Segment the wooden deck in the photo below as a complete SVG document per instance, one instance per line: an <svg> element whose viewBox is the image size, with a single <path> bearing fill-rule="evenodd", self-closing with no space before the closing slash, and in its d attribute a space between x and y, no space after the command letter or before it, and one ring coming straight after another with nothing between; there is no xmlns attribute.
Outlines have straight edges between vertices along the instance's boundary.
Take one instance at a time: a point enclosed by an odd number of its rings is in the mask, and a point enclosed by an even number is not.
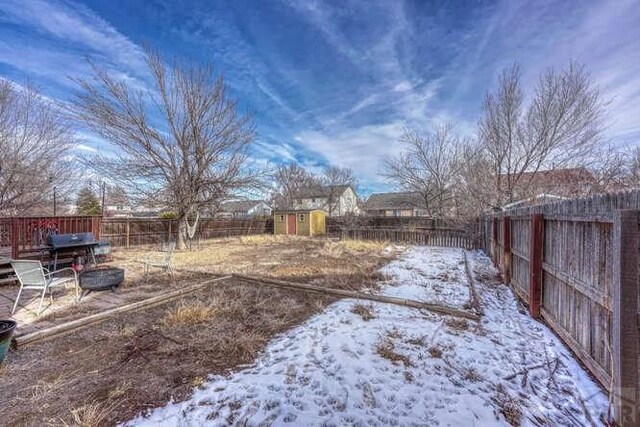
<svg viewBox="0 0 640 427"><path fill-rule="evenodd" d="M17 335L29 333L46 328L152 297L175 289L181 285L182 276L178 274L175 280L171 280L165 273L153 271L147 282L141 275L142 271L141 264L133 260L120 260L107 264L125 269L125 281L113 292L109 290L103 291L90 292L82 297L80 302L76 302L76 291L72 283L62 287L53 288L53 302L46 295L42 314L38 317L37 313L41 292L34 290L25 290L20 299L18 308L12 317L11 312L19 290L18 283L0 285L0 319L11 319L18 322Z"/></svg>

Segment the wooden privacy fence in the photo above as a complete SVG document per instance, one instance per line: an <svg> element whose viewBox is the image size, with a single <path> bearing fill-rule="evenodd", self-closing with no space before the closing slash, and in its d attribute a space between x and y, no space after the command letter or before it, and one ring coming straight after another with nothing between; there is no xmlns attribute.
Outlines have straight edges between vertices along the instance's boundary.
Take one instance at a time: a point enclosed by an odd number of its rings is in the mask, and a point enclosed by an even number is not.
<svg viewBox="0 0 640 427"><path fill-rule="evenodd" d="M61 234L87 232L93 232L99 239L101 216L56 216L54 217L16 217L0 218L0 249L4 257L18 258L32 255L37 252L39 247L45 244L47 237L51 234Z"/></svg>
<svg viewBox="0 0 640 427"><path fill-rule="evenodd" d="M589 370L614 397L616 419L622 425L637 425L640 390L638 367L640 362L638 325L639 285L638 264L640 260L640 191L604 195L586 199L570 200L547 205L520 208L498 215L483 218L479 224L482 246L499 268L506 283L511 284L518 297L527 304L531 316L542 318L574 352Z"/></svg>
<svg viewBox="0 0 640 427"><path fill-rule="evenodd" d="M346 239L363 240L386 241L398 243L433 246L456 247L471 249L475 248L473 240L465 230L444 228L439 228L431 230L414 230L398 228L371 228L363 227L349 228L343 227L340 232L340 239Z"/></svg>
<svg viewBox="0 0 640 427"><path fill-rule="evenodd" d="M176 240L178 231L178 222L174 220L153 218L105 218L102 222L102 230L101 235L103 239L108 241L112 246L123 247L158 244ZM200 218L194 239L205 239L234 236L273 233L273 220L269 218L240 219Z"/></svg>

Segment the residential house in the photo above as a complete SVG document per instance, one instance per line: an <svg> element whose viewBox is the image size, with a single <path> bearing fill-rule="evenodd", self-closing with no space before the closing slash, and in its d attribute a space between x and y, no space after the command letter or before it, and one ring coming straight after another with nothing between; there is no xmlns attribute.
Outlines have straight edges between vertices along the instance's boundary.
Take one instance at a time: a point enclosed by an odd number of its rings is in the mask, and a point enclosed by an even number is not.
<svg viewBox="0 0 640 427"><path fill-rule="evenodd" d="M574 168L563 168L533 172L525 172L520 175L518 179L518 183L513 189L513 199L518 200L526 199L540 195L554 196L570 198L582 197L588 195L592 188L595 181L595 177L587 168L581 167ZM509 174L502 174L502 179L507 179Z"/></svg>
<svg viewBox="0 0 640 427"><path fill-rule="evenodd" d="M322 209L330 216L358 215L360 212L358 205L358 198L353 188L349 185L343 185L339 186L324 186L299 192L295 197L293 201L293 210L307 210Z"/></svg>
<svg viewBox="0 0 640 427"><path fill-rule="evenodd" d="M220 209L217 214L217 216L227 218L241 218L258 217L271 216L272 210L270 206L263 200L237 200L235 201L229 201L221 204Z"/></svg>
<svg viewBox="0 0 640 427"><path fill-rule="evenodd" d="M367 216L400 217L423 217L428 216L424 200L421 194L417 192L392 192L388 193L374 193L368 198L364 205L364 211Z"/></svg>

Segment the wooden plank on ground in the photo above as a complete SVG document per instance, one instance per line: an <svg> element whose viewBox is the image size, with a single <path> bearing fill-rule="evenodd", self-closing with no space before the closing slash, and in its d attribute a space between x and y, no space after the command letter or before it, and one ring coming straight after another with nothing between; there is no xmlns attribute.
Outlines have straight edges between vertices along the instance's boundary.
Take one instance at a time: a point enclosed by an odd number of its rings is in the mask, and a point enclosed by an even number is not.
<svg viewBox="0 0 640 427"><path fill-rule="evenodd" d="M231 278L233 276L224 276L208 280L174 291L127 305L111 309L82 318L49 328L36 331L23 335L19 335L13 339L14 346L19 347L27 344L52 338L62 336L106 319L115 314L153 307L204 288L205 286Z"/></svg>
<svg viewBox="0 0 640 427"><path fill-rule="evenodd" d="M268 278L250 276L239 274L233 274L234 277L251 282L273 285L286 288L320 293L348 298L369 300L377 302L389 303L419 309L423 309L445 315L460 317L475 321L479 321L481 317L476 314L438 304L421 302L402 298L388 296L368 294L360 292L334 289L299 283L291 282Z"/></svg>

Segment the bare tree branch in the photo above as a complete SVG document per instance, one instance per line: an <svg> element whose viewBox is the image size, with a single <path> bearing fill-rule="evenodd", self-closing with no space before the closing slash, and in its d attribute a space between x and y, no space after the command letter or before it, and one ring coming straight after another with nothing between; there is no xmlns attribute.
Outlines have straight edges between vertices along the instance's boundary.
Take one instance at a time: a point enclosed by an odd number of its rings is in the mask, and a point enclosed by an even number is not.
<svg viewBox="0 0 640 427"><path fill-rule="evenodd" d="M94 168L125 188L128 194L156 202L176 211L180 224L178 247L183 247L189 218L197 218L201 211L209 208L239 189L255 184L256 175L246 167L249 147L256 135L251 116L238 114L236 102L228 98L223 78L216 75L212 65L182 65L174 62L169 66L154 51L146 50L147 64L153 78L154 89L145 91L137 90L127 82L116 79L104 70L94 66L93 80L77 80L78 88L75 99L76 115L87 127L112 143L119 151L113 156L100 155L92 158L91 163Z"/></svg>
<svg viewBox="0 0 640 427"><path fill-rule="evenodd" d="M73 149L76 145L75 133L69 119L58 105L41 97L32 86L20 87L0 78L0 212L4 215L34 214L45 209L44 204L51 202L54 186L58 195L63 197L69 193L73 186L75 173L70 166Z"/></svg>

